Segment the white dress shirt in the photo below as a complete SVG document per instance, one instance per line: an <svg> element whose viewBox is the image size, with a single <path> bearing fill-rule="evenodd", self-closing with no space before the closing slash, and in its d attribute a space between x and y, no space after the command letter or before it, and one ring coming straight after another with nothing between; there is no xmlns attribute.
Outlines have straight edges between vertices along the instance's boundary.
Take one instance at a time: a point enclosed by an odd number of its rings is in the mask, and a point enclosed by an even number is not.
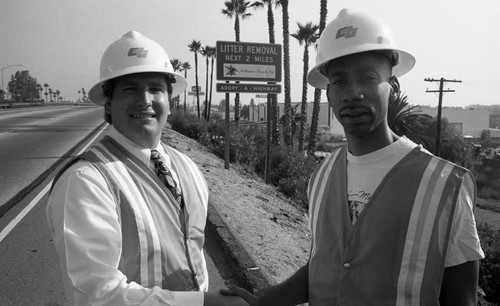
<svg viewBox="0 0 500 306"><path fill-rule="evenodd" d="M126 276L118 269L121 253L121 226L116 204L105 180L99 171L89 161L78 161L64 172L59 178L50 195L46 212L51 233L59 256L66 296L70 305L203 305L205 293L189 291L168 291L159 287L145 288L134 282L127 283ZM108 135L147 165L150 165L150 150L141 148L118 132L112 127ZM172 170L170 158L166 155L162 145L158 144L156 148L162 156L170 169ZM200 284L200 288L206 291L208 286L208 275L205 284ZM178 177L173 172L174 180Z"/></svg>

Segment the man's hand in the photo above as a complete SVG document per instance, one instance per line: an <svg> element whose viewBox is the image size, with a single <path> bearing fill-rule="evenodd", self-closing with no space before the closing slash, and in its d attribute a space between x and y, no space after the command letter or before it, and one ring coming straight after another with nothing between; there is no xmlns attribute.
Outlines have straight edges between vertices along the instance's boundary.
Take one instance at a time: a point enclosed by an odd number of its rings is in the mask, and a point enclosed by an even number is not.
<svg viewBox="0 0 500 306"><path fill-rule="evenodd" d="M232 295L225 295L218 292L206 292L204 295L204 306L249 306L249 304L242 298L238 296Z"/></svg>
<svg viewBox="0 0 500 306"><path fill-rule="evenodd" d="M232 296L237 296L242 298L251 306L258 306L259 304L258 297L255 295L242 288L233 285L229 285L227 289L221 289L220 291L223 295Z"/></svg>

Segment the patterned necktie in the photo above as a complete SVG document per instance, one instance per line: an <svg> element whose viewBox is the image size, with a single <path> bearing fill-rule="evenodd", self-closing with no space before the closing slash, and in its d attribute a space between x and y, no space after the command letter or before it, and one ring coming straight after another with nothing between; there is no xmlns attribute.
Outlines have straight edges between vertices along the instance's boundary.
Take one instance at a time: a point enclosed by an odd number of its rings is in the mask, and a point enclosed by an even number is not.
<svg viewBox="0 0 500 306"><path fill-rule="evenodd" d="M155 172L156 174L169 190L178 203L183 207L183 202L182 191L180 187L173 178L171 171L168 168L165 163L161 160L160 155L158 151L153 149L151 152L151 159L154 163L155 167Z"/></svg>

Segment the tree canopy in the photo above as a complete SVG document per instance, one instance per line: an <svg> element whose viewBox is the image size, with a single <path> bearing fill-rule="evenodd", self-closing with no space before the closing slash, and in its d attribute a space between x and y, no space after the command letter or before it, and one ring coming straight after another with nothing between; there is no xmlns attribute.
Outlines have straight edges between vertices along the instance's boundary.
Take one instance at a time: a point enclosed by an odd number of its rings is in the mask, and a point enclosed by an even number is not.
<svg viewBox="0 0 500 306"><path fill-rule="evenodd" d="M8 84L8 91L13 98L17 101L34 100L38 99L39 94L37 86L37 82L36 78L35 78L30 75L28 69L23 71L18 71L13 75L12 75L10 80Z"/></svg>

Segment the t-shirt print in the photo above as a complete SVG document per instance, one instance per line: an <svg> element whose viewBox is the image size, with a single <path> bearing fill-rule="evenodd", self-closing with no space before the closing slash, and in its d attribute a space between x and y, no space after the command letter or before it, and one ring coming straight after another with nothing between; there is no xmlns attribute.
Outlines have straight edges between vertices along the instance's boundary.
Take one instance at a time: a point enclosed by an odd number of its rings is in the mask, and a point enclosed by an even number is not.
<svg viewBox="0 0 500 306"><path fill-rule="evenodd" d="M347 193L348 198L349 212L352 223L354 225L358 218L361 213L366 206L371 197L372 193L364 191L360 190L361 191L351 191Z"/></svg>

